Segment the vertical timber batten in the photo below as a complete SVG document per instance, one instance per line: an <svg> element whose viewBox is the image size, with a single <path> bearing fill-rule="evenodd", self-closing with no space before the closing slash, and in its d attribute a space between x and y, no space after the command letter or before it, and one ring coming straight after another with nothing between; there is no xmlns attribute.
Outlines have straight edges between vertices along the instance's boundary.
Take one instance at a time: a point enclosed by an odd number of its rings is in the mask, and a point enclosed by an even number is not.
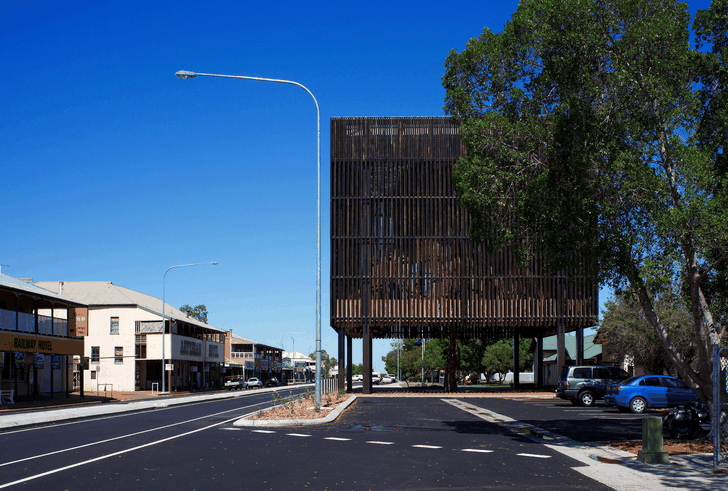
<svg viewBox="0 0 728 491"><path fill-rule="evenodd" d="M331 118L331 137L331 326L351 337L366 339L381 338L440 338L452 327L460 328L461 337L509 338L518 330L520 336L540 336L554 334L560 325L567 331L594 325L598 304L596 285L579 277L570 280L564 272L549 275L537 254L525 265L519 265L509 249L489 254L484 246L468 239L469 213L458 204L452 174L455 163L467 150L450 118L426 118ZM370 375L370 346L364 341L365 388Z"/></svg>

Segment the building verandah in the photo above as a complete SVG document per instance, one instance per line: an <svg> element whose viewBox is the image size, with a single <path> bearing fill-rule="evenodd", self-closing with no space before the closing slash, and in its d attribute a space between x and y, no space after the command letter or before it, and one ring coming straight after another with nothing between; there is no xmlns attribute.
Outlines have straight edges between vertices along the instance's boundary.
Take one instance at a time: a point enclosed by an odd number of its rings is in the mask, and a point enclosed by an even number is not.
<svg viewBox="0 0 728 491"><path fill-rule="evenodd" d="M85 305L33 285L32 281L13 278L0 272L0 365L1 377L0 390L12 390L15 398L46 396L53 398L57 394L70 392L72 385L73 356L83 354L83 340L77 336L77 330L86 329L86 309Z"/></svg>

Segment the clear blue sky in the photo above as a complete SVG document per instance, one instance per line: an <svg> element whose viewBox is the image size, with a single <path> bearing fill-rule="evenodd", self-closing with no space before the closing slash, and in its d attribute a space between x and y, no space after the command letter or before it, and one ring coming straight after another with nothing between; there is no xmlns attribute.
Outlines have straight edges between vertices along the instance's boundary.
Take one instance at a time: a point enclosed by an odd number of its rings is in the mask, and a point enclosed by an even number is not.
<svg viewBox="0 0 728 491"><path fill-rule="evenodd" d="M477 37L485 26L499 32L517 6L518 1L422 1L252 2L128 1L124 2L6 1L0 7L0 143L2 223L1 265L3 273L35 280L108 281L161 298L163 273L171 265L215 261L220 265L175 269L167 275L166 300L174 306L206 304L210 324L279 347L283 333L294 332L296 351L311 352L315 344L316 226L316 112L312 99L298 87L259 82L205 78L181 81L173 75L178 70L290 79L309 87L321 107L322 217L322 347L336 357L337 339L329 324L329 118L353 116L443 116L444 93L441 83L445 59L451 49L463 50L469 37ZM375 341L374 366L380 369L390 341ZM354 363L361 362L361 342L354 342ZM691 10L707 7L707 2L690 2ZM290 351L290 336L282 344Z"/></svg>

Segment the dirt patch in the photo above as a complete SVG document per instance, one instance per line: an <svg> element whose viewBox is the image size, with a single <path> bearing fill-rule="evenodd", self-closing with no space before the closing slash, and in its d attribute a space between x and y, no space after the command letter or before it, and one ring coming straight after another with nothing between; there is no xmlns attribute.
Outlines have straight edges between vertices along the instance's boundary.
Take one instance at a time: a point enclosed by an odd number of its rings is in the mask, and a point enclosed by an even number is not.
<svg viewBox="0 0 728 491"><path fill-rule="evenodd" d="M665 439L663 443L664 450L670 455L674 455L698 453L713 453L713 445L711 441L705 439L687 440ZM638 451L642 449L642 440L619 442L611 442L607 444L610 446L637 455Z"/></svg>
<svg viewBox="0 0 728 491"><path fill-rule="evenodd" d="M304 419L318 419L326 416L334 409L349 399L353 395L349 394L329 393L321 396L321 407L317 411L314 404L313 394L305 395L291 399L281 398L277 406L265 411L261 411L247 418L253 420L281 420Z"/></svg>

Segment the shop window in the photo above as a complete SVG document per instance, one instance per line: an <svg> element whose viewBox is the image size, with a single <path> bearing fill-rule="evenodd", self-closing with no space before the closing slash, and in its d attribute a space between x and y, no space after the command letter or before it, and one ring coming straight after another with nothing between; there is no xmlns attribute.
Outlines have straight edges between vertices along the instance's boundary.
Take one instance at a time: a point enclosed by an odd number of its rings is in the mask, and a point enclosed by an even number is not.
<svg viewBox="0 0 728 491"><path fill-rule="evenodd" d="M99 363L100 359L100 347L96 346L92 346L91 349L91 360L89 360L93 363Z"/></svg>
<svg viewBox="0 0 728 491"><path fill-rule="evenodd" d="M123 364L123 347L115 347L114 358L114 363L117 364Z"/></svg>
<svg viewBox="0 0 728 491"><path fill-rule="evenodd" d="M111 317L110 322L110 334L114 335L118 335L119 333L119 318L117 317Z"/></svg>

